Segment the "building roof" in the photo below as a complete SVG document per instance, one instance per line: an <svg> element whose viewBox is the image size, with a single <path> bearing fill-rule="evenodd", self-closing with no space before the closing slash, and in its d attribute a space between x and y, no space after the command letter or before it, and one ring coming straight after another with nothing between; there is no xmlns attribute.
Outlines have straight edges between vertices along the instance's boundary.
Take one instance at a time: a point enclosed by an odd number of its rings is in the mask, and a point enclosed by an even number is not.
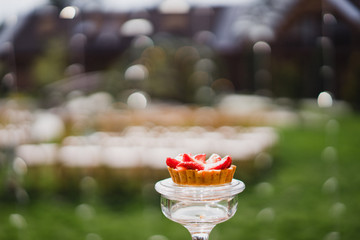
<svg viewBox="0 0 360 240"><path fill-rule="evenodd" d="M13 22L9 21L0 31L0 46L18 41L24 51L38 49L39 41L38 35L40 31L35 31L35 25L44 25L43 28L57 28L52 33L57 34L60 28L70 28L70 37L80 33L92 41L91 49L101 48L118 47L123 43L124 33L120 29L131 20L137 18L143 18L150 23L143 22L141 23L150 25L152 32L167 31L192 37L202 31L208 34L208 43L216 50L220 52L232 52L240 48L244 42L273 41L280 33L285 31L300 18L310 11L324 12L328 10L336 13L356 30L360 31L360 9L348 0L325 0L326 5L319 1L307 0L243 0L239 1L231 0L224 1L214 0L171 0L172 4L177 1L178 5L166 6L167 1L153 0L149 1L133 0L125 6L121 0L114 4L114 0L103 1L102 7L94 11L95 5L84 5L82 1L73 1L81 11L77 19L72 19L67 22L62 21L58 16L59 11L55 11L53 7L48 6L40 8ZM36 21L36 18L49 18L49 14L56 16L45 21ZM0 55L6 52L8 48L0 47ZM105 39L111 39L110 44L101 44ZM152 33L146 30L145 24L142 29L147 35ZM102 15L101 18L90 15ZM44 34L40 37L46 37L50 34ZM52 20L57 22L50 26ZM31 41L32 37L37 41ZM29 36L24 38L25 33ZM182 26L181 20L185 22ZM134 31L133 25L130 29Z"/></svg>

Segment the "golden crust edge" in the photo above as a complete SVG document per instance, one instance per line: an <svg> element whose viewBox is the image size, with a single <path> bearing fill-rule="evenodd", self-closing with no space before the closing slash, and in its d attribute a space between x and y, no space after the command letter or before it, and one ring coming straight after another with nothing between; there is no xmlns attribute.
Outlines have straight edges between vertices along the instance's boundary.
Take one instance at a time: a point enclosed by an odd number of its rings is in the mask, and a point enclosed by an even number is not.
<svg viewBox="0 0 360 240"><path fill-rule="evenodd" d="M186 185L191 185L195 186L197 185L201 186L208 185L218 185L228 183L232 181L236 169L236 165L231 165L229 168L220 170L197 170L187 169L181 170L167 167L171 177L174 183Z"/></svg>

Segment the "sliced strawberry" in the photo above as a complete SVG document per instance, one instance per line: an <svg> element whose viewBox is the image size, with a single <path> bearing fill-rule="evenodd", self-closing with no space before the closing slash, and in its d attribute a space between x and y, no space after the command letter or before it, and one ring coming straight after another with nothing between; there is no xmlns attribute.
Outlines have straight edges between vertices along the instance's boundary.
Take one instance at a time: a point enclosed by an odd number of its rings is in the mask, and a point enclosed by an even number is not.
<svg viewBox="0 0 360 240"><path fill-rule="evenodd" d="M194 160L195 159L204 163L206 162L206 154L198 154L194 156Z"/></svg>
<svg viewBox="0 0 360 240"><path fill-rule="evenodd" d="M206 162L207 164L214 163L221 161L221 157L217 154L212 154Z"/></svg>
<svg viewBox="0 0 360 240"><path fill-rule="evenodd" d="M184 153L183 156L182 161L185 162L193 162L196 160L192 158L190 154L188 154Z"/></svg>
<svg viewBox="0 0 360 240"><path fill-rule="evenodd" d="M205 165L205 169L209 170L224 169L230 167L232 162L231 156L227 155L219 161L218 162L208 163Z"/></svg>
<svg viewBox="0 0 360 240"><path fill-rule="evenodd" d="M230 167L232 163L232 159L230 155L225 156L223 159L225 159L225 163L229 164L226 166L225 167L225 168L229 168Z"/></svg>
<svg viewBox="0 0 360 240"><path fill-rule="evenodd" d="M183 167L187 169L202 170L206 169L205 168L204 164L199 161L184 161L180 163L177 166L177 168L179 168Z"/></svg>
<svg viewBox="0 0 360 240"><path fill-rule="evenodd" d="M192 157L191 154L183 154L183 158L181 163L186 163L182 165L179 166L187 167L188 165L188 169L196 169L200 170L204 169L204 162L203 162Z"/></svg>
<svg viewBox="0 0 360 240"><path fill-rule="evenodd" d="M166 159L166 163L169 167L174 168L178 167L177 166L181 161L174 158L167 157L169 158Z"/></svg>
<svg viewBox="0 0 360 240"><path fill-rule="evenodd" d="M176 169L179 170L185 170L187 169L183 166L181 166L177 165Z"/></svg>

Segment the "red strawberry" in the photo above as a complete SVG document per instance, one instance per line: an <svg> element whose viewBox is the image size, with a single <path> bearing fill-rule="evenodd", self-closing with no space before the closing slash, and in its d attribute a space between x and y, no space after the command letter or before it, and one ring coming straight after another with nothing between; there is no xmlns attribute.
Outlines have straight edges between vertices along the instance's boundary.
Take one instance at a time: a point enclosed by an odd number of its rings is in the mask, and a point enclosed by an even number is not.
<svg viewBox="0 0 360 240"><path fill-rule="evenodd" d="M184 164L178 165L184 167L188 169L196 169L200 170L204 169L204 163L201 161L194 158L189 154L183 154L183 158L181 163L185 163Z"/></svg>
<svg viewBox="0 0 360 240"><path fill-rule="evenodd" d="M176 168L177 166L181 161L178 160L173 158L168 157L166 160L166 164L170 167L172 168Z"/></svg>
<svg viewBox="0 0 360 240"><path fill-rule="evenodd" d="M207 164L214 163L221 161L221 157L217 154L212 154L206 162Z"/></svg>
<svg viewBox="0 0 360 240"><path fill-rule="evenodd" d="M194 159L188 154L184 153L183 156L182 161L185 162L192 162L196 160Z"/></svg>
<svg viewBox="0 0 360 240"><path fill-rule="evenodd" d="M228 155L219 161L218 162L208 163L205 165L205 169L209 170L224 169L230 167L232 162L231 156Z"/></svg>
<svg viewBox="0 0 360 240"><path fill-rule="evenodd" d="M229 168L230 167L232 163L232 159L230 155L225 156L223 159L225 159L225 163L227 163L227 166L226 164L225 168Z"/></svg>
<svg viewBox="0 0 360 240"><path fill-rule="evenodd" d="M204 164L199 161L184 161L180 163L177 166L177 168L179 168L183 167L187 169L204 170L205 168Z"/></svg>
<svg viewBox="0 0 360 240"><path fill-rule="evenodd" d="M194 156L194 160L195 159L204 163L206 162L206 154L198 154Z"/></svg>
<svg viewBox="0 0 360 240"><path fill-rule="evenodd" d="M186 167L177 165L176 169L179 170L186 170Z"/></svg>

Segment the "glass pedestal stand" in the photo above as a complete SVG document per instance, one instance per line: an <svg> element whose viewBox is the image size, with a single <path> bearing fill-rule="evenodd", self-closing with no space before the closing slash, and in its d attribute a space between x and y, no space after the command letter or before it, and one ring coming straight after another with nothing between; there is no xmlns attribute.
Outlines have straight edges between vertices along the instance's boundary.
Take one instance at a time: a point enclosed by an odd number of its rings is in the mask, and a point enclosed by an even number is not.
<svg viewBox="0 0 360 240"><path fill-rule="evenodd" d="M217 224L226 221L234 215L237 209L237 195L245 189L244 183L234 178L231 183L219 185L205 186L192 186L175 184L170 178L159 181L155 185L155 190L161 194L161 208L164 215L171 220L181 224L190 232L193 240L207 240L211 231L215 226Z"/></svg>

